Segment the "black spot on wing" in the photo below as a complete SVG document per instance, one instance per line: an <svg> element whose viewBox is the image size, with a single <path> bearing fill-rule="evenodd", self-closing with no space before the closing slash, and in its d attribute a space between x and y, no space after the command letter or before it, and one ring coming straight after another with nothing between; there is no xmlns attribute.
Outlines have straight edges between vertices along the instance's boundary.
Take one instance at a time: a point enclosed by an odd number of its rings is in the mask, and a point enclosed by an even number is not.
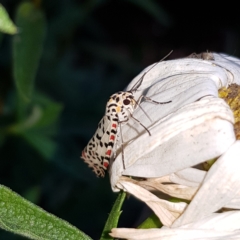
<svg viewBox="0 0 240 240"><path fill-rule="evenodd" d="M113 129L112 128L111 133L116 134L117 134L117 131Z"/></svg>
<svg viewBox="0 0 240 240"><path fill-rule="evenodd" d="M117 107L117 104L113 103L108 106L109 108L113 107Z"/></svg>
<svg viewBox="0 0 240 240"><path fill-rule="evenodd" d="M98 134L97 132L96 137L98 140L101 140L101 138Z"/></svg>

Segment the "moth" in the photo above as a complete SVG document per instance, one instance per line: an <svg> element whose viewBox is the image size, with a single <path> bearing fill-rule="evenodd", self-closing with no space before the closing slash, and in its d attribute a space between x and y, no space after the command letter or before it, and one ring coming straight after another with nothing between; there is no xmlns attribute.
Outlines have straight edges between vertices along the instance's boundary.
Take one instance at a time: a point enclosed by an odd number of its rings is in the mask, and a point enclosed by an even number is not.
<svg viewBox="0 0 240 240"><path fill-rule="evenodd" d="M138 89L141 85L143 81L145 76L152 68L156 66L160 62L156 62L149 70L145 72L132 88L128 91L121 91L116 93L111 96L106 105L105 115L101 120L95 133L86 146L82 152L81 157L85 163L87 163L90 168L92 168L96 175L99 176L104 177L110 161L115 151L116 143L119 133L121 133L121 125L128 122L130 118L134 119L140 125L151 135L150 131L143 125L140 121L133 117L133 113L136 108L140 107L140 103L142 99L149 101L156 104L166 104L172 101L164 102L158 102L151 99L143 95L137 100L134 98L134 94ZM162 61L171 54L171 51L168 55L161 60ZM123 164L124 166L124 159ZM122 149L123 152L123 146Z"/></svg>

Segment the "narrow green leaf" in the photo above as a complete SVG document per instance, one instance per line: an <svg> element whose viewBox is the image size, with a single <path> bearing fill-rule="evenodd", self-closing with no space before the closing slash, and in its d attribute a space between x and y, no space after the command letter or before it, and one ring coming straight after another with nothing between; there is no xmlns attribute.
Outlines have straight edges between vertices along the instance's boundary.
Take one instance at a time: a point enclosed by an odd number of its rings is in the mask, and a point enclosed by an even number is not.
<svg viewBox="0 0 240 240"><path fill-rule="evenodd" d="M0 31L8 34L16 34L17 32L17 28L9 17L8 13L7 12L4 7L3 7L1 3L0 6Z"/></svg>
<svg viewBox="0 0 240 240"><path fill-rule="evenodd" d="M113 240L114 238L113 239L110 235L109 237L109 232L111 232L111 229L117 227L118 222L120 215L122 211L121 212L122 205L125 199L126 195L126 193L125 192L121 192L118 196L113 206L108 218L101 236L100 240Z"/></svg>
<svg viewBox="0 0 240 240"><path fill-rule="evenodd" d="M16 87L19 95L20 101L26 104L30 102L31 100L34 86L34 82L42 50L45 33L46 24L44 15L40 9L36 8L34 4L30 2L25 2L20 4L17 10L16 17L16 24L19 29L19 34L15 35L13 39L13 60L14 78Z"/></svg>
<svg viewBox="0 0 240 240"><path fill-rule="evenodd" d="M142 223L138 226L138 229L146 229L155 228L159 228L163 226L159 219L158 218L155 214L153 214L149 217Z"/></svg>
<svg viewBox="0 0 240 240"><path fill-rule="evenodd" d="M42 240L90 240L91 238L67 222L45 211L39 207L26 200L6 187L1 185L0 186L0 227L8 231L13 232L17 234L25 236L31 239Z"/></svg>

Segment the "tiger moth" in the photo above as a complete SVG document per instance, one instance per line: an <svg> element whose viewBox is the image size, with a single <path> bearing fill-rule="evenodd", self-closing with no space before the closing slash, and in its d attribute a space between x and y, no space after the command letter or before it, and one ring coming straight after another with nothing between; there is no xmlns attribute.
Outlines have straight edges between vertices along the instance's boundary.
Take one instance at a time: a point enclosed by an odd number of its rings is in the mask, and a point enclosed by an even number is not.
<svg viewBox="0 0 240 240"><path fill-rule="evenodd" d="M109 164L110 160L113 156L115 152L116 144L119 134L121 130L121 124L127 123L130 118L134 119L139 124L151 135L150 131L139 121L133 117L133 112L139 105L142 99L149 101L156 104L164 104L169 103L172 101L164 102L157 102L143 95L137 100L134 98L134 94L138 89L141 85L145 75L154 67L160 62L156 62L149 70L145 72L132 88L128 91L121 91L116 93L112 95L106 105L105 115L101 120L95 133L86 146L82 152L81 157L85 163L87 163L89 167L93 169L94 172L97 176L104 177ZM163 60L171 54L171 51L167 56L162 59ZM124 162L124 158L122 163L125 169ZM123 144L123 138L122 141ZM122 149L123 152L123 146Z"/></svg>

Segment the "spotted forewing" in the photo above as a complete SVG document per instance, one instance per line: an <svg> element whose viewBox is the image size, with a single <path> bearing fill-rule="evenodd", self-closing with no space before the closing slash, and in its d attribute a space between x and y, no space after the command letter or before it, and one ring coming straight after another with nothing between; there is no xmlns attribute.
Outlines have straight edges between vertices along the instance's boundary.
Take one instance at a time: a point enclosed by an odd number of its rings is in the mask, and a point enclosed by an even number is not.
<svg viewBox="0 0 240 240"><path fill-rule="evenodd" d="M81 158L91 167L97 176L105 177L105 170L107 170L110 160L113 156L116 150L116 142L119 137L119 133L121 128L121 124L127 123L130 118L132 118L136 121L150 134L149 130L139 121L133 117L133 113L135 109L139 106L141 99L144 99L151 102L158 104L165 104L170 102L157 102L150 99L144 96L141 96L140 99L134 99L134 94L141 85L145 75L154 67L159 63L156 63L147 71L141 77L132 88L130 91L123 91L116 93L112 95L107 103L106 108L105 114L99 123L97 129L95 133L86 146L82 152ZM164 59L170 55L168 54ZM124 165L124 159L123 162Z"/></svg>

